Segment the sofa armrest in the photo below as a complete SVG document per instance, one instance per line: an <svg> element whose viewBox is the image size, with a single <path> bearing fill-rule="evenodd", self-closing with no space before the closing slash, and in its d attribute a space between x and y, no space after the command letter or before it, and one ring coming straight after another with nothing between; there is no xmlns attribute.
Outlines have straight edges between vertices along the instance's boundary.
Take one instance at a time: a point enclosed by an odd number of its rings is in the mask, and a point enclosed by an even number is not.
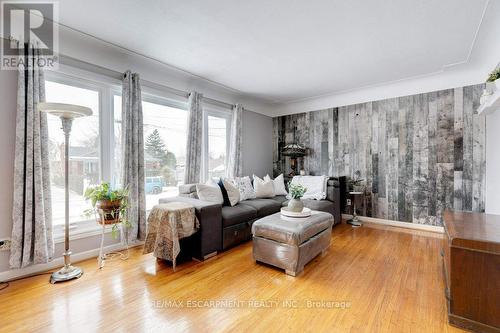
<svg viewBox="0 0 500 333"><path fill-rule="evenodd" d="M185 197L198 198L197 195L196 188L196 184L183 184L185 185L180 185L178 188L179 192L179 196Z"/></svg>
<svg viewBox="0 0 500 333"><path fill-rule="evenodd" d="M178 196L180 197L164 198L160 199L158 203L178 202L182 202L190 204L194 206L196 215L200 223L200 230L195 235L195 244L193 244L193 256L202 261L206 256L222 250L222 218L221 214L222 208L220 204L208 202L193 198Z"/></svg>

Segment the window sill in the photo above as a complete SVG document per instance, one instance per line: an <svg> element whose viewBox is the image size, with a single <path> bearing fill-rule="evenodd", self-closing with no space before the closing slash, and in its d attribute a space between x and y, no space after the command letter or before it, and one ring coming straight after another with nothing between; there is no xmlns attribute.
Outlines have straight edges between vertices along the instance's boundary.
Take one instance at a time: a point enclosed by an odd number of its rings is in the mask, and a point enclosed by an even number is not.
<svg viewBox="0 0 500 333"><path fill-rule="evenodd" d="M80 239L101 235L102 233L102 226L95 223L91 224L87 224L79 226L73 227L70 224L70 241ZM54 243L64 243L65 237L64 228L54 231ZM103 233L108 234L112 232L111 226L108 226Z"/></svg>

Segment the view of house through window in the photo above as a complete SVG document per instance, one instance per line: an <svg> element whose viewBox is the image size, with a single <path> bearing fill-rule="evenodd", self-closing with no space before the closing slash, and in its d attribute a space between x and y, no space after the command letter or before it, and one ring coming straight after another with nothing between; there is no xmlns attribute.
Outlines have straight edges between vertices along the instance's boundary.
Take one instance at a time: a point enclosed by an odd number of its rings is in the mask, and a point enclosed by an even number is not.
<svg viewBox="0 0 500 333"><path fill-rule="evenodd" d="M186 151L187 119L188 114L186 110L173 107L162 103L162 99L154 98L154 102L143 98L143 115L144 151L146 207L149 211L163 197L169 197L178 195L178 186L184 183L184 171ZM121 96L114 96L115 132L121 133ZM115 156L121 153L118 133L115 137ZM115 171L120 171L120 158L115 158Z"/></svg>
<svg viewBox="0 0 500 333"><path fill-rule="evenodd" d="M83 197L84 189L90 185L97 184L100 180L99 172L100 168L99 103L99 95L98 91L50 81L46 81L46 101L81 105L89 107L94 111L92 116L75 119L73 123L70 140L69 155L69 182L70 222L82 221L84 211L90 207ZM61 126L61 118L48 114L49 152L51 179L53 225L60 225L64 224L64 145L64 136Z"/></svg>
<svg viewBox="0 0 500 333"><path fill-rule="evenodd" d="M118 86L62 76L52 73L46 82L46 101L81 105L92 108L93 116L74 119L70 140L69 159L70 223L91 222L84 212L92 206L82 197L86 188L104 181L110 182L113 189L122 187L121 180L122 131L121 124L122 95ZM143 112L146 208L148 212L162 197L170 197L178 195L178 186L184 184L188 114L183 105L159 96L144 93L142 102ZM221 177L226 175L226 167L230 113L209 110L205 114L204 130L205 142L203 149L205 177ZM53 213L53 225L64 225L64 135L61 128L61 120L57 117L48 114L50 167ZM109 128L110 121L115 125Z"/></svg>

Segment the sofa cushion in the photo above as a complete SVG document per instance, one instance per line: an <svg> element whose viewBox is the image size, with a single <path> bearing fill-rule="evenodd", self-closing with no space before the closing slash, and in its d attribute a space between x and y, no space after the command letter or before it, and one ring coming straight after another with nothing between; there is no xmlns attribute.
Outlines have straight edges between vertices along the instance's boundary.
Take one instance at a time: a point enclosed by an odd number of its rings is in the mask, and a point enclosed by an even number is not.
<svg viewBox="0 0 500 333"><path fill-rule="evenodd" d="M258 217L262 217L279 212L281 208L281 204L279 202L272 199L254 199L250 200L247 200L243 202L240 203L240 205L246 205L252 207L257 210L257 215Z"/></svg>
<svg viewBox="0 0 500 333"><path fill-rule="evenodd" d="M286 201L287 201L289 200L285 197L287 196L281 195L277 195L279 196L276 196L270 199L273 200L281 204Z"/></svg>
<svg viewBox="0 0 500 333"><path fill-rule="evenodd" d="M334 203L328 200L322 200L306 199L302 199L304 206L312 210L314 210L326 212L331 214L335 216L334 211ZM282 207L287 206L288 202L288 200L282 203ZM334 222L337 223L337 221Z"/></svg>
<svg viewBox="0 0 500 333"><path fill-rule="evenodd" d="M257 218L257 210L254 208L240 203L232 207L228 206L222 207L222 221L223 227L226 227L253 220L253 219Z"/></svg>

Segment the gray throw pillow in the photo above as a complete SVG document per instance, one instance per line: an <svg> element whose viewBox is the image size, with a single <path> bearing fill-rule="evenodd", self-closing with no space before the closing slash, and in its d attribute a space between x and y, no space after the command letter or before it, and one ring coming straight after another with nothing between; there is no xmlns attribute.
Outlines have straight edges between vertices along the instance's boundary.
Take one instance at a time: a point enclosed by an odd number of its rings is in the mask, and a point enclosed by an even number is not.
<svg viewBox="0 0 500 333"><path fill-rule="evenodd" d="M199 199L203 201L218 203L222 205L224 201L220 187L216 184L215 183L213 183L208 184L197 184L196 187L197 194Z"/></svg>
<svg viewBox="0 0 500 333"><path fill-rule="evenodd" d="M229 180L224 179L223 182L224 188L226 189L227 193L230 203L231 206L234 206L239 202L240 198L240 192L238 188Z"/></svg>

